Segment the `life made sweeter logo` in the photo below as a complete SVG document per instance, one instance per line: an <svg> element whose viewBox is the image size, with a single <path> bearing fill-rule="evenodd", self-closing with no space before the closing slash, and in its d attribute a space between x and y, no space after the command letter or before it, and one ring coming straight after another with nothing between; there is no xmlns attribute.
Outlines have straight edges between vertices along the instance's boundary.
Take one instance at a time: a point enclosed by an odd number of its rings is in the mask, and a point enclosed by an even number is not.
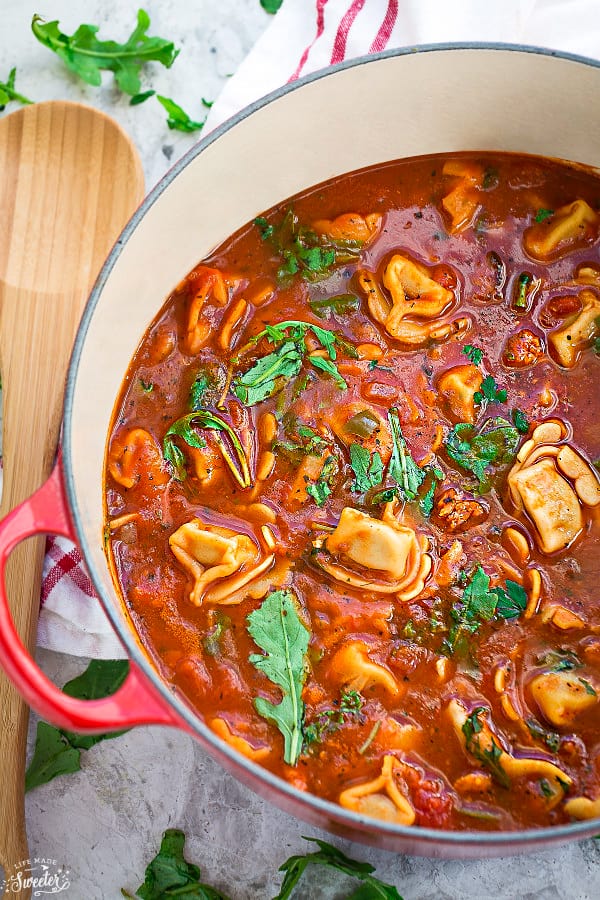
<svg viewBox="0 0 600 900"><path fill-rule="evenodd" d="M0 869L0 895L7 898L11 895L26 889L31 890L33 897L62 893L70 887L70 882L69 878L70 870L58 864L56 860L40 858L21 860L13 866L11 870L7 870L3 877Z"/></svg>

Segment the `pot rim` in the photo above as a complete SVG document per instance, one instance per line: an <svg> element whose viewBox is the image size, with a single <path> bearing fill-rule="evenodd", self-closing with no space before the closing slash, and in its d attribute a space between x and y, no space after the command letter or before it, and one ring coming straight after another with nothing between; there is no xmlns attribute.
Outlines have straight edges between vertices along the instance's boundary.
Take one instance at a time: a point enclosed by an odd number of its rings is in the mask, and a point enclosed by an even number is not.
<svg viewBox="0 0 600 900"><path fill-rule="evenodd" d="M561 59L600 69L600 61L573 53L525 44L474 41L431 43L400 47L354 58L310 73L269 93L241 110L198 141L170 168L144 199L123 230L109 254L93 286L78 328L69 365L65 389L63 437L63 478L72 521L88 572L111 624L131 659L151 682L167 705L173 708L188 730L210 747L216 757L226 757L232 769L246 772L253 784L261 783L279 795L288 798L296 809L300 806L311 809L329 823L334 822L352 832L385 837L389 842L421 844L424 850L431 848L437 856L454 849L458 855L484 856L505 849L507 855L557 843L589 837L599 829L598 819L532 829L497 832L467 831L446 831L429 827L396 825L358 814L313 794L299 790L278 776L241 755L220 739L193 711L184 698L173 691L154 666L149 652L143 649L133 629L126 627L116 611L115 597L104 591L102 580L93 562L83 528L71 466L72 445L71 438L74 393L78 370L89 326L109 276L128 241L148 211L184 168L221 136L258 110L289 93L337 72L391 58L421 53L472 50L488 52L507 51Z"/></svg>

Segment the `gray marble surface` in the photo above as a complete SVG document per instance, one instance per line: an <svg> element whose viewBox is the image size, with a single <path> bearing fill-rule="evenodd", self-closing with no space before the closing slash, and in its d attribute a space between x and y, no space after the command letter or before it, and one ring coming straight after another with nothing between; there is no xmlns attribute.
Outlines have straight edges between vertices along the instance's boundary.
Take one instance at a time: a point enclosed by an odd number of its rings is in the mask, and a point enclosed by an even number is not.
<svg viewBox="0 0 600 900"><path fill-rule="evenodd" d="M70 869L71 888L63 894L74 900L117 900L122 886L133 892L166 827L180 827L188 834L187 857L201 866L205 879L227 893L234 900L261 900L277 894L277 867L291 854L308 850L302 834L328 838L268 804L230 777L188 737L171 729L139 728L84 753L82 771L31 791L26 800L27 824L31 856L51 857ZM161 108L153 100L135 109L114 91L111 75L99 90L82 85L28 32L32 12L59 19L68 33L83 21L100 24L106 35L125 38L133 24L138 3L125 0L53 0L28 8L19 0L0 0L0 80L17 64L17 87L33 99L66 98L91 102L116 117L134 138L143 158L148 189L193 142L195 137L167 131ZM333 839L336 844L350 854L374 864L380 877L396 885L406 900L458 900L462 898L592 900L600 895L600 842L589 841L526 857L483 861L438 861L400 856ZM147 84L175 99L194 117L202 113L200 98L213 99L270 20L255 0L150 0L145 5L152 18L151 33L172 37L183 50L173 69L166 71L154 66L148 69ZM319 868L303 881L296 896L316 899L347 897L349 884ZM44 669L60 686L84 668L85 661L41 650L37 658Z"/></svg>

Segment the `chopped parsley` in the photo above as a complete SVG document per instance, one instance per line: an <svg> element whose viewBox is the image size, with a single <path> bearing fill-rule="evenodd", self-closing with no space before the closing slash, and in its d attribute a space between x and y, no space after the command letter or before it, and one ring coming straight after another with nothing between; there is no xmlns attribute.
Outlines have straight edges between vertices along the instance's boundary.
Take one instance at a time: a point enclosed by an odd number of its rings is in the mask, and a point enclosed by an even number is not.
<svg viewBox="0 0 600 900"><path fill-rule="evenodd" d="M343 692L339 701L334 701L336 708L330 708L319 711L314 720L303 728L305 746L321 741L329 734L336 731L351 717L360 716L364 701L360 693L355 690L349 690Z"/></svg>
<svg viewBox="0 0 600 900"><path fill-rule="evenodd" d="M387 474L396 484L398 494L403 500L411 501L416 499L418 490L425 478L425 472L415 462L406 444L399 421L398 410L390 409L388 416L393 445L392 454L388 467Z"/></svg>
<svg viewBox="0 0 600 900"><path fill-rule="evenodd" d="M151 382L147 382L141 378L139 380L140 386L143 392L148 394L152 392L154 388L154 384Z"/></svg>
<svg viewBox="0 0 600 900"><path fill-rule="evenodd" d="M486 375L482 382L480 390L475 392L474 397L475 403L482 404L486 401L495 402L506 402L507 396L507 391L503 388L500 389L492 375Z"/></svg>
<svg viewBox="0 0 600 900"><path fill-rule="evenodd" d="M535 222L539 224L554 215L554 210L545 208L539 208L535 216Z"/></svg>
<svg viewBox="0 0 600 900"><path fill-rule="evenodd" d="M478 716L489 711L484 707L477 707L467 718L462 727L463 733L465 737L467 750L488 769L497 782L506 789L510 788L510 781L500 762L503 751L492 734L489 735L491 747L481 747L481 733L484 729Z"/></svg>
<svg viewBox="0 0 600 900"><path fill-rule="evenodd" d="M337 459L333 456L329 456L325 461L323 468L319 477L315 482L311 482L306 485L306 493L312 497L318 507L322 507L332 492L331 485L334 478L338 470L338 464Z"/></svg>
<svg viewBox="0 0 600 900"><path fill-rule="evenodd" d="M519 276L515 285L513 300L512 304L513 309L522 310L527 310L529 289L533 279L531 274L527 272L523 272Z"/></svg>
<svg viewBox="0 0 600 900"><path fill-rule="evenodd" d="M520 440L520 434L516 427L502 417L488 418L479 429L468 423L458 423L448 434L445 445L448 456L462 468L474 474L479 481L477 490L481 494L491 489L489 466L500 466L512 463Z"/></svg>
<svg viewBox="0 0 600 900"><path fill-rule="evenodd" d="M529 424L527 419L524 413L520 409L516 408L512 410L511 415L512 422L519 433L524 434L528 432L529 428Z"/></svg>
<svg viewBox="0 0 600 900"><path fill-rule="evenodd" d="M467 356L472 363L478 367L481 363L483 358L484 352L482 349L474 345L466 344L463 348L462 353Z"/></svg>
<svg viewBox="0 0 600 900"><path fill-rule="evenodd" d="M507 620L515 619L525 610L527 603L527 594L523 587L510 579L505 580L505 588L498 586L490 589L490 578L479 564L464 587L462 598L452 606L450 613L452 624L444 643L444 649L451 654L458 649L464 650L466 638L477 631L483 622L488 622L496 618Z"/></svg>
<svg viewBox="0 0 600 900"><path fill-rule="evenodd" d="M383 477L383 466L380 454L376 450L372 455L368 450L358 443L354 443L350 445L350 459L355 478L353 483L352 490L359 493L365 493L372 488L380 484Z"/></svg>
<svg viewBox="0 0 600 900"><path fill-rule="evenodd" d="M300 223L292 208L288 208L281 222L272 225L263 217L255 218L254 223L259 229L263 240L268 241L279 261L277 275L279 283L285 285L297 274L308 281L316 281L328 277L336 266L356 260L362 247L362 242L354 241L335 241L326 235L319 235L308 226Z"/></svg>
<svg viewBox="0 0 600 900"><path fill-rule="evenodd" d="M337 356L336 347L340 347L346 354L351 356L356 354L354 347L332 331L303 321L292 320L268 326L250 340L252 345L265 338L274 344L279 344L274 351L258 359L247 372L235 378L232 391L244 405L252 406L273 395L283 388L288 381L298 375L305 359L315 368L333 377L340 389L346 389L347 385L334 362ZM309 330L328 354L327 358L309 355L304 339Z"/></svg>

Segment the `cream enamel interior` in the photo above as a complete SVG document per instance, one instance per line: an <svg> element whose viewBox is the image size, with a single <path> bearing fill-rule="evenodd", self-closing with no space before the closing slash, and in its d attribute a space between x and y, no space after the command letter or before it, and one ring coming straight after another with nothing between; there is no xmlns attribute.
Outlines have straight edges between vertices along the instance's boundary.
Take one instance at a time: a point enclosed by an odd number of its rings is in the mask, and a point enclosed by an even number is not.
<svg viewBox="0 0 600 900"><path fill-rule="evenodd" d="M115 597L102 543L104 451L115 400L129 362L147 327L176 283L203 257L235 230L265 209L303 189L339 174L391 159L445 151L482 149L534 153L600 166L600 116L594 114L600 89L600 69L581 61L513 49L489 48L433 49L365 61L312 80L258 108L208 142L146 206L118 253L110 261L112 268L92 300L71 369L66 421L66 473L79 536L98 587L105 597ZM116 614L126 622L118 601L113 602Z"/></svg>

